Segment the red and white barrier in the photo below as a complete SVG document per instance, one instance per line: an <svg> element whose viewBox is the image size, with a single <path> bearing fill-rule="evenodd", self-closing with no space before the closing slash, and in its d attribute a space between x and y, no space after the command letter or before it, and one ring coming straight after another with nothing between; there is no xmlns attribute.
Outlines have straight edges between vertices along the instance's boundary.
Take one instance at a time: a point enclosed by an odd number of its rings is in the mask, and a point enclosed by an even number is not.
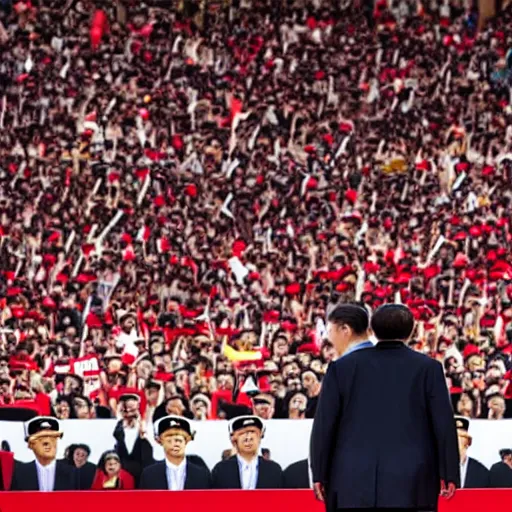
<svg viewBox="0 0 512 512"><path fill-rule="evenodd" d="M314 499L312 491L190 491L180 492L158 491L109 491L97 492L79 492L79 500L75 492L72 498L69 492L37 493L0 492L0 512L16 512L28 510L37 510L37 512L52 512L71 509L75 512L91 512L91 510L121 510L125 512L167 512L173 510L217 512L228 512L236 510L247 512L259 512L266 510L285 512L324 512L324 506ZM469 491L458 491L451 501L440 500L439 512L503 512L512 511L512 490L474 490Z"/></svg>

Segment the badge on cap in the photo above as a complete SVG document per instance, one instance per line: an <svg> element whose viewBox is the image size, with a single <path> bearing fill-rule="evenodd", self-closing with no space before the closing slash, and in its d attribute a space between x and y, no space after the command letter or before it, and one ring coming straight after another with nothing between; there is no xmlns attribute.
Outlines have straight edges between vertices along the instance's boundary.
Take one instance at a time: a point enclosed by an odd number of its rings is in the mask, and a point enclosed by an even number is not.
<svg viewBox="0 0 512 512"><path fill-rule="evenodd" d="M243 423L244 427L246 425L254 424L254 420L250 419L248 419L244 421Z"/></svg>

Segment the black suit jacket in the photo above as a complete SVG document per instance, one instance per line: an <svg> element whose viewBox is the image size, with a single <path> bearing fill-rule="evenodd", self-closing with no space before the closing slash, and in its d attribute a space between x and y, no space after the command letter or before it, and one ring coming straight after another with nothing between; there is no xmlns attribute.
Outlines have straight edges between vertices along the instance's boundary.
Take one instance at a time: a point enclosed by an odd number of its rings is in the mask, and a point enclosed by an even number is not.
<svg viewBox="0 0 512 512"><path fill-rule="evenodd" d="M39 491L39 485L35 461L27 463L16 463L11 486L11 491ZM54 487L53 491L60 491L79 490L76 471L74 467L70 466L67 462L60 460L56 460L56 467Z"/></svg>
<svg viewBox="0 0 512 512"><path fill-rule="evenodd" d="M129 453L126 446L122 420L118 422L114 431L114 437L117 442L115 446L115 450L120 458L123 469L129 472L134 478L137 487L141 475L144 468L156 463L153 457L153 449L149 441L145 438L137 437L132 451Z"/></svg>
<svg viewBox="0 0 512 512"><path fill-rule="evenodd" d="M458 442L453 413L442 367L437 361L413 351L400 342L382 342L375 347L353 352L331 363L324 379L311 435L311 458L313 481L322 483L328 492L328 509L345 508L406 508L436 510L441 479L460 485Z"/></svg>
<svg viewBox="0 0 512 512"><path fill-rule="evenodd" d="M309 474L308 467L308 460L304 459L291 464L285 469L283 473L284 479L284 488L289 489L306 489L310 488Z"/></svg>
<svg viewBox="0 0 512 512"><path fill-rule="evenodd" d="M141 476L139 488L145 490L168 490L168 485L166 471L166 462L162 461L145 468ZM184 488L186 490L202 490L211 488L211 476L209 470L194 464L187 460L186 467L186 474Z"/></svg>
<svg viewBox="0 0 512 512"><path fill-rule="evenodd" d="M213 489L242 489L241 485L238 461L236 456L233 456L228 459L217 463L212 472ZM282 468L277 463L263 459L260 455L258 458L259 462L258 471L258 475L256 489L281 489L284 485Z"/></svg>
<svg viewBox="0 0 512 512"><path fill-rule="evenodd" d="M80 490L90 490L96 474L97 468L95 464L88 462L80 468L76 469L78 484Z"/></svg>
<svg viewBox="0 0 512 512"><path fill-rule="evenodd" d="M494 488L512 488L512 469L508 465L503 462L498 462L491 467L490 472L489 479L490 483L489 487Z"/></svg>
<svg viewBox="0 0 512 512"><path fill-rule="evenodd" d="M468 458L468 463L465 481L463 487L465 489L474 489L489 488L489 483L490 473L488 469L482 464L478 461L472 458Z"/></svg>

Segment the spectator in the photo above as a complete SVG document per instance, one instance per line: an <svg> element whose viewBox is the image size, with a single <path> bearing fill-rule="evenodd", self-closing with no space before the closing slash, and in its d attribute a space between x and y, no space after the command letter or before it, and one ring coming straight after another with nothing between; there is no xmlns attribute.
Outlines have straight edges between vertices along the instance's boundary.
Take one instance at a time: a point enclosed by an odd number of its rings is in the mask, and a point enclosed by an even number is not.
<svg viewBox="0 0 512 512"><path fill-rule="evenodd" d="M269 449L267 448L262 448L261 452L261 456L266 460L272 460L271 457L271 453Z"/></svg>
<svg viewBox="0 0 512 512"><path fill-rule="evenodd" d="M459 446L461 483L461 488L468 489L474 488L481 489L489 487L489 471L485 466L475 459L468 456L467 452L472 443L472 438L468 433L470 421L464 417L454 417L456 422Z"/></svg>
<svg viewBox="0 0 512 512"><path fill-rule="evenodd" d="M73 416L72 414L72 410L71 406L70 401L67 397L61 396L56 399L55 409L56 417L60 420L70 419L70 418L74 417L74 408L73 411Z"/></svg>
<svg viewBox="0 0 512 512"><path fill-rule="evenodd" d="M135 489L135 482L133 476L127 471L123 469L119 455L114 451L107 451L101 455L95 477L91 489L94 490L131 490Z"/></svg>
<svg viewBox="0 0 512 512"><path fill-rule="evenodd" d="M275 409L275 398L271 394L265 393L259 393L258 395L254 396L252 400L254 413L255 415L263 420L267 420L271 419L274 415Z"/></svg>
<svg viewBox="0 0 512 512"><path fill-rule="evenodd" d="M87 397L83 396L77 396L73 398L74 416L78 419L89 419L93 417L93 412L94 410L91 401Z"/></svg>
<svg viewBox="0 0 512 512"><path fill-rule="evenodd" d="M287 404L288 419L306 419L307 401L307 396L305 391L300 390L298 391L291 391L288 395L286 400L288 405Z"/></svg>
<svg viewBox="0 0 512 512"><path fill-rule="evenodd" d="M307 459L304 459L291 464L285 469L283 473L284 481L284 488L289 489L307 489L311 488L311 485L309 473L309 463Z"/></svg>
<svg viewBox="0 0 512 512"><path fill-rule="evenodd" d="M213 488L220 489L242 489L246 490L263 489L278 489L283 487L283 479L281 467L275 462L266 460L258 455L260 448L261 440L264 436L265 430L262 422L257 416L241 416L231 421L229 427L229 433L233 444L236 448L236 455L220 462L215 466L212 472Z"/></svg>
<svg viewBox="0 0 512 512"><path fill-rule="evenodd" d="M78 489L83 490L91 490L97 469L96 465L88 461L90 454L90 449L88 445L82 444L74 444L69 446L67 451L66 458L71 466L76 467L76 475L78 482Z"/></svg>
<svg viewBox="0 0 512 512"><path fill-rule="evenodd" d="M321 388L321 376L317 374L313 371L305 371L302 375L302 384L307 394L308 400L306 412L306 418L313 418L316 410L316 407Z"/></svg>
<svg viewBox="0 0 512 512"><path fill-rule="evenodd" d="M221 461L224 461L230 458L236 454L236 451L233 449L226 449L225 451L224 449L221 455Z"/></svg>
<svg viewBox="0 0 512 512"><path fill-rule="evenodd" d="M152 446L146 438L145 425L140 414L140 396L132 394L125 394L120 397L120 410L122 418L116 425L113 435L116 441L115 450L119 458L122 468L132 475L137 486L138 482L144 468L154 463Z"/></svg>
<svg viewBox="0 0 512 512"><path fill-rule="evenodd" d="M30 449L34 452L35 461L27 463L16 463L11 485L11 491L52 491L79 490L75 469L70 467L65 461L56 460L57 440L63 436L59 429L59 422L53 418L47 417L37 417L28 421L25 425L26 440Z"/></svg>
<svg viewBox="0 0 512 512"><path fill-rule="evenodd" d="M190 404L191 412L194 420L204 420L211 417L211 401L204 393L199 393L191 397Z"/></svg>
<svg viewBox="0 0 512 512"><path fill-rule="evenodd" d="M187 445L194 437L191 424L187 419L180 416L167 416L158 420L155 429L158 443L163 446L165 454L165 461L154 464L143 470L140 485L141 489L181 491L188 489L209 489L211 485L211 475L207 468L193 464L185 456L185 450Z"/></svg>
<svg viewBox="0 0 512 512"><path fill-rule="evenodd" d="M499 453L501 461L493 465L490 470L490 487L495 488L512 488L512 450L508 449L502 449Z"/></svg>

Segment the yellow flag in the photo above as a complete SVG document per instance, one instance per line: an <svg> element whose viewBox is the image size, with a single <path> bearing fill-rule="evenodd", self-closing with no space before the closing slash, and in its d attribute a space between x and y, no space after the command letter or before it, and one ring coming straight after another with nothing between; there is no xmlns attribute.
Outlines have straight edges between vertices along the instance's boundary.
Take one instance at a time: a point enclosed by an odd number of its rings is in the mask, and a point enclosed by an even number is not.
<svg viewBox="0 0 512 512"><path fill-rule="evenodd" d="M238 351L225 343L223 351L223 355L233 362L242 361L257 361L262 359L262 355L260 351Z"/></svg>

